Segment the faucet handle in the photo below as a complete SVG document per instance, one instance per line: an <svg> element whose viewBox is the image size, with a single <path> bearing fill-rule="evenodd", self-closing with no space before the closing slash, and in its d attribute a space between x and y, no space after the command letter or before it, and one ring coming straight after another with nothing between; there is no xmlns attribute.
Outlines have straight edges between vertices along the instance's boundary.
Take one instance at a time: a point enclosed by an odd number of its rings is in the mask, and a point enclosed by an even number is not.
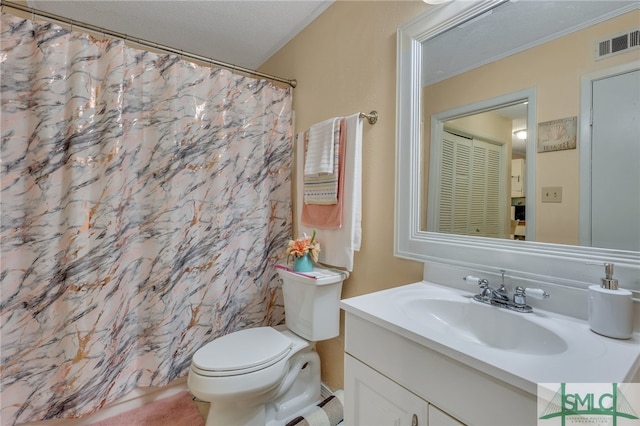
<svg viewBox="0 0 640 426"><path fill-rule="evenodd" d="M550 296L547 292L542 289L536 288L524 288L524 294L535 299L541 300L544 299L549 298Z"/></svg>
<svg viewBox="0 0 640 426"><path fill-rule="evenodd" d="M488 280L479 278L471 275L469 275L462 278L468 283L474 285L478 285L482 287L484 287L488 285Z"/></svg>
<svg viewBox="0 0 640 426"><path fill-rule="evenodd" d="M526 303L527 296L537 299L544 299L549 297L549 294L544 291L545 290L534 288L524 288L520 286L516 286L513 298L513 309L519 312L532 312L533 308Z"/></svg>
<svg viewBox="0 0 640 426"><path fill-rule="evenodd" d="M480 282L480 278L470 275L463 277L463 281L464 280L470 284L479 284Z"/></svg>

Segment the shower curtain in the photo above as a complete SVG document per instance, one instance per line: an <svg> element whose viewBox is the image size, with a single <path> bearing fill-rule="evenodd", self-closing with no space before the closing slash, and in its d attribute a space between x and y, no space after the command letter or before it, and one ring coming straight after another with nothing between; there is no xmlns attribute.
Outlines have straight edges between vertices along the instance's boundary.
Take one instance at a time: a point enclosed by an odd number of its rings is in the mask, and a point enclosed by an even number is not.
<svg viewBox="0 0 640 426"><path fill-rule="evenodd" d="M78 417L93 412L138 386L161 386L187 373L192 354L207 341L237 329L282 323L283 305L274 264L279 261L291 233L290 171L291 167L291 90L219 69L202 67L173 56L132 49L119 40L101 40L48 23L1 15L1 299L1 425L10 425L41 419Z"/></svg>

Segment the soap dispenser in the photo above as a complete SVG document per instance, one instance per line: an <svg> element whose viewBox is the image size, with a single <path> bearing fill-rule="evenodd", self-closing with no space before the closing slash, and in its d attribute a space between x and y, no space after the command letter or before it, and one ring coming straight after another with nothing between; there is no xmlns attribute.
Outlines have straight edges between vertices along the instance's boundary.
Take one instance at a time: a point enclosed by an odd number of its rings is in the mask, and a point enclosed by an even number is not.
<svg viewBox="0 0 640 426"><path fill-rule="evenodd" d="M617 279L613 278L614 268L614 263L604 263L605 269L605 277L601 279L601 285L593 285L589 287L588 296L588 314L590 329L596 333L609 337L620 339L627 339L632 336L633 326L633 307L632 294L630 291L618 288L618 283Z"/></svg>

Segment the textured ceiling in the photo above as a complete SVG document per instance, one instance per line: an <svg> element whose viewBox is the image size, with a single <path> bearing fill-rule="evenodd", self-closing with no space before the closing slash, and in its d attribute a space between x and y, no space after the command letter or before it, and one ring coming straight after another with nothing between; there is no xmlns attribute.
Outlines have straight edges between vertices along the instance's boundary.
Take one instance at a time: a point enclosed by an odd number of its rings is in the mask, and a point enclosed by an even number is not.
<svg viewBox="0 0 640 426"><path fill-rule="evenodd" d="M431 84L553 39L617 15L633 6L637 7L639 1L591 0L511 0L500 5L485 14L433 38L423 44L423 85Z"/></svg>
<svg viewBox="0 0 640 426"><path fill-rule="evenodd" d="M209 58L252 69L257 68L332 4L334 0L209 0L205 1L187 0L148 0L128 1L104 0L26 0L30 7L93 25Z"/></svg>

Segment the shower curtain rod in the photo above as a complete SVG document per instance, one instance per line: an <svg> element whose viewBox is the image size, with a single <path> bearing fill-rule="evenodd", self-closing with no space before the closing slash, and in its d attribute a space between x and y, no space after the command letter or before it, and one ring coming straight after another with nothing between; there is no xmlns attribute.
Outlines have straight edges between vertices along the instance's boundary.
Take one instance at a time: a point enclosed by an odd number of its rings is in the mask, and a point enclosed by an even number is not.
<svg viewBox="0 0 640 426"><path fill-rule="evenodd" d="M297 86L297 80L293 79L291 80L264 73L254 70L206 57L164 45L142 39L133 37L120 33L57 15L20 4L4 0L0 0L0 7L7 7L29 13L60 22L74 26L134 43L143 46L179 55L182 57L192 59L223 68L269 79L285 83L294 88Z"/></svg>

